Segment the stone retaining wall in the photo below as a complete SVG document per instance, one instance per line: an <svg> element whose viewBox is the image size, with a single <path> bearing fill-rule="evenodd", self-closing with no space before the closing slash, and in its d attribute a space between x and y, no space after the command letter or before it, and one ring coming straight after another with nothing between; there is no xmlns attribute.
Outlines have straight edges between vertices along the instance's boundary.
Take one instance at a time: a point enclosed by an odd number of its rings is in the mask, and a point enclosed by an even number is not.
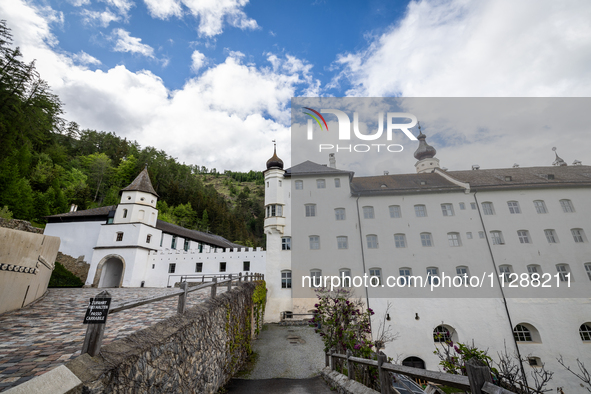
<svg viewBox="0 0 591 394"><path fill-rule="evenodd" d="M332 371L330 367L326 367L321 371L321 375L330 387L340 394L379 394L377 391L373 390L358 382L350 379L346 376L336 371Z"/></svg>
<svg viewBox="0 0 591 394"><path fill-rule="evenodd" d="M0 227L29 232L33 233L42 234L44 229L34 227L27 221L15 219L9 219L0 218Z"/></svg>
<svg viewBox="0 0 591 394"><path fill-rule="evenodd" d="M86 261L83 261L85 256L81 256L77 258L58 252L57 256L56 261L63 265L67 270L71 272L76 276L85 284L90 266Z"/></svg>

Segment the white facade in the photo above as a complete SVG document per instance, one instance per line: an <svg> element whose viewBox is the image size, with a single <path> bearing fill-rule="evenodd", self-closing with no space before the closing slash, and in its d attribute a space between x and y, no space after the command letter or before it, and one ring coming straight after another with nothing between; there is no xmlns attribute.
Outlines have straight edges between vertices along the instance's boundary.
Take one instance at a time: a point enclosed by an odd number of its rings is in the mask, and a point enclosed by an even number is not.
<svg viewBox="0 0 591 394"><path fill-rule="evenodd" d="M302 277L321 270L321 276L338 276L345 270L355 277L379 270L382 285L390 276L419 275L426 279L428 272L454 277L460 272L486 279L486 286L472 289L461 288L437 289L381 286L355 289L357 295L366 301L380 320L385 316L387 304L391 303L389 326L400 338L387 346L385 353L401 362L410 357L422 358L427 369L439 370L433 333L438 325L447 328L454 339L486 349L493 358L506 346L511 354L518 348L522 357L537 357L555 374L550 386L578 389L570 374L555 359L561 354L569 365L576 367L576 358L591 366L591 341L583 339L578 329L586 323L591 328L591 248L587 238L591 232L591 168L586 166L528 168L447 172L440 170L438 159L428 157L419 161L416 174L355 178L351 180L346 172L307 162L287 170L272 167L265 172L266 206L284 203L283 218L268 217L265 222L267 241L267 284L269 291L266 320L277 321L281 311L306 312L312 310L315 302L313 289L301 289ZM550 288L508 288L506 283L502 294L497 281L501 272L514 273L528 279L532 265L538 273L552 275ZM513 331L518 324L529 329L531 340L515 341ZM292 288L282 285L281 271L291 270ZM561 269L571 274L571 283L559 282ZM291 250L282 250L282 237L291 237ZM547 175L556 173L556 185ZM429 165L432 171L425 171L419 164ZM285 222L283 233L275 224Z"/></svg>

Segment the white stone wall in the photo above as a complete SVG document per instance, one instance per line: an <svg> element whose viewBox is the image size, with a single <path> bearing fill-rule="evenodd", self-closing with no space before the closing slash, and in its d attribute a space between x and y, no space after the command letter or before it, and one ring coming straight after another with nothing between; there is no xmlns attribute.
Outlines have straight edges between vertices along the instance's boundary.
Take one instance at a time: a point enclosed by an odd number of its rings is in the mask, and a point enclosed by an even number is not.
<svg viewBox="0 0 591 394"><path fill-rule="evenodd" d="M76 258L83 255L85 261L89 262L92 258L93 249L96 245L103 221L93 221L91 222L75 222L53 223L48 223L45 228L43 234L58 237L62 240L58 251Z"/></svg>

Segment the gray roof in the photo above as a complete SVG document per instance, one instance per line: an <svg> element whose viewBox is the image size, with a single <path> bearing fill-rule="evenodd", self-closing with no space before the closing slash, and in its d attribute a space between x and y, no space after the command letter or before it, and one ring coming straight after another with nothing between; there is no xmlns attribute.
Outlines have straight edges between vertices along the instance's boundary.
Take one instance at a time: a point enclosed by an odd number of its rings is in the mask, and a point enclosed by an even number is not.
<svg viewBox="0 0 591 394"><path fill-rule="evenodd" d="M223 248L244 248L244 246L231 242L220 236L199 231L187 229L183 227L159 220L157 220L156 228L166 233L176 235L180 237Z"/></svg>
<svg viewBox="0 0 591 394"><path fill-rule="evenodd" d="M361 177L354 178L351 184L351 193L354 195L377 195L408 194L440 192L450 192L463 191L463 188L434 173L401 174Z"/></svg>
<svg viewBox="0 0 591 394"><path fill-rule="evenodd" d="M308 160L285 170L285 177L292 176L321 175L346 175L352 177L354 173L350 171L341 170L312 162Z"/></svg>
<svg viewBox="0 0 591 394"><path fill-rule="evenodd" d="M109 212L116 209L117 205L111 205L109 206L100 207L91 209L65 213L48 216L46 218L76 218L104 216L105 220L107 217ZM56 220L52 222L59 221L60 220Z"/></svg>
<svg viewBox="0 0 591 394"><path fill-rule="evenodd" d="M149 193L157 197L159 196L154 189L150 180L147 168L146 166L134 180L131 184L121 190L122 191L140 191L144 192Z"/></svg>

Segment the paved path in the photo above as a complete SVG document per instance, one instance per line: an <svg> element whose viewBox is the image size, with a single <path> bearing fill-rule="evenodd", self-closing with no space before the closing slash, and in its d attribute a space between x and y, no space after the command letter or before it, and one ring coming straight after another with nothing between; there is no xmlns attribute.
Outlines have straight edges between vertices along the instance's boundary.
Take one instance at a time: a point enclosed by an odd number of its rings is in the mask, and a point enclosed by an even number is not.
<svg viewBox="0 0 591 394"><path fill-rule="evenodd" d="M280 378L276 379L254 380L247 380L233 379L226 387L228 393L235 394L249 394L258 393L271 394L275 393L288 394L334 394L335 392L331 390L321 377L317 377L306 379L286 379Z"/></svg>
<svg viewBox="0 0 591 394"><path fill-rule="evenodd" d="M74 358L80 354L86 330L82 322L89 299L99 293L101 289L91 288L87 289L78 288L74 289L50 289L45 298L31 306L15 311L0 315L0 391L19 384L44 373ZM178 297L171 298L109 315L103 345L124 337L131 333L149 326L176 313ZM108 290L112 296L112 305L116 303L167 294L179 289L155 288L113 288ZM188 308L208 298L211 290L207 288L188 294ZM224 288L218 288L218 292L224 292Z"/></svg>

